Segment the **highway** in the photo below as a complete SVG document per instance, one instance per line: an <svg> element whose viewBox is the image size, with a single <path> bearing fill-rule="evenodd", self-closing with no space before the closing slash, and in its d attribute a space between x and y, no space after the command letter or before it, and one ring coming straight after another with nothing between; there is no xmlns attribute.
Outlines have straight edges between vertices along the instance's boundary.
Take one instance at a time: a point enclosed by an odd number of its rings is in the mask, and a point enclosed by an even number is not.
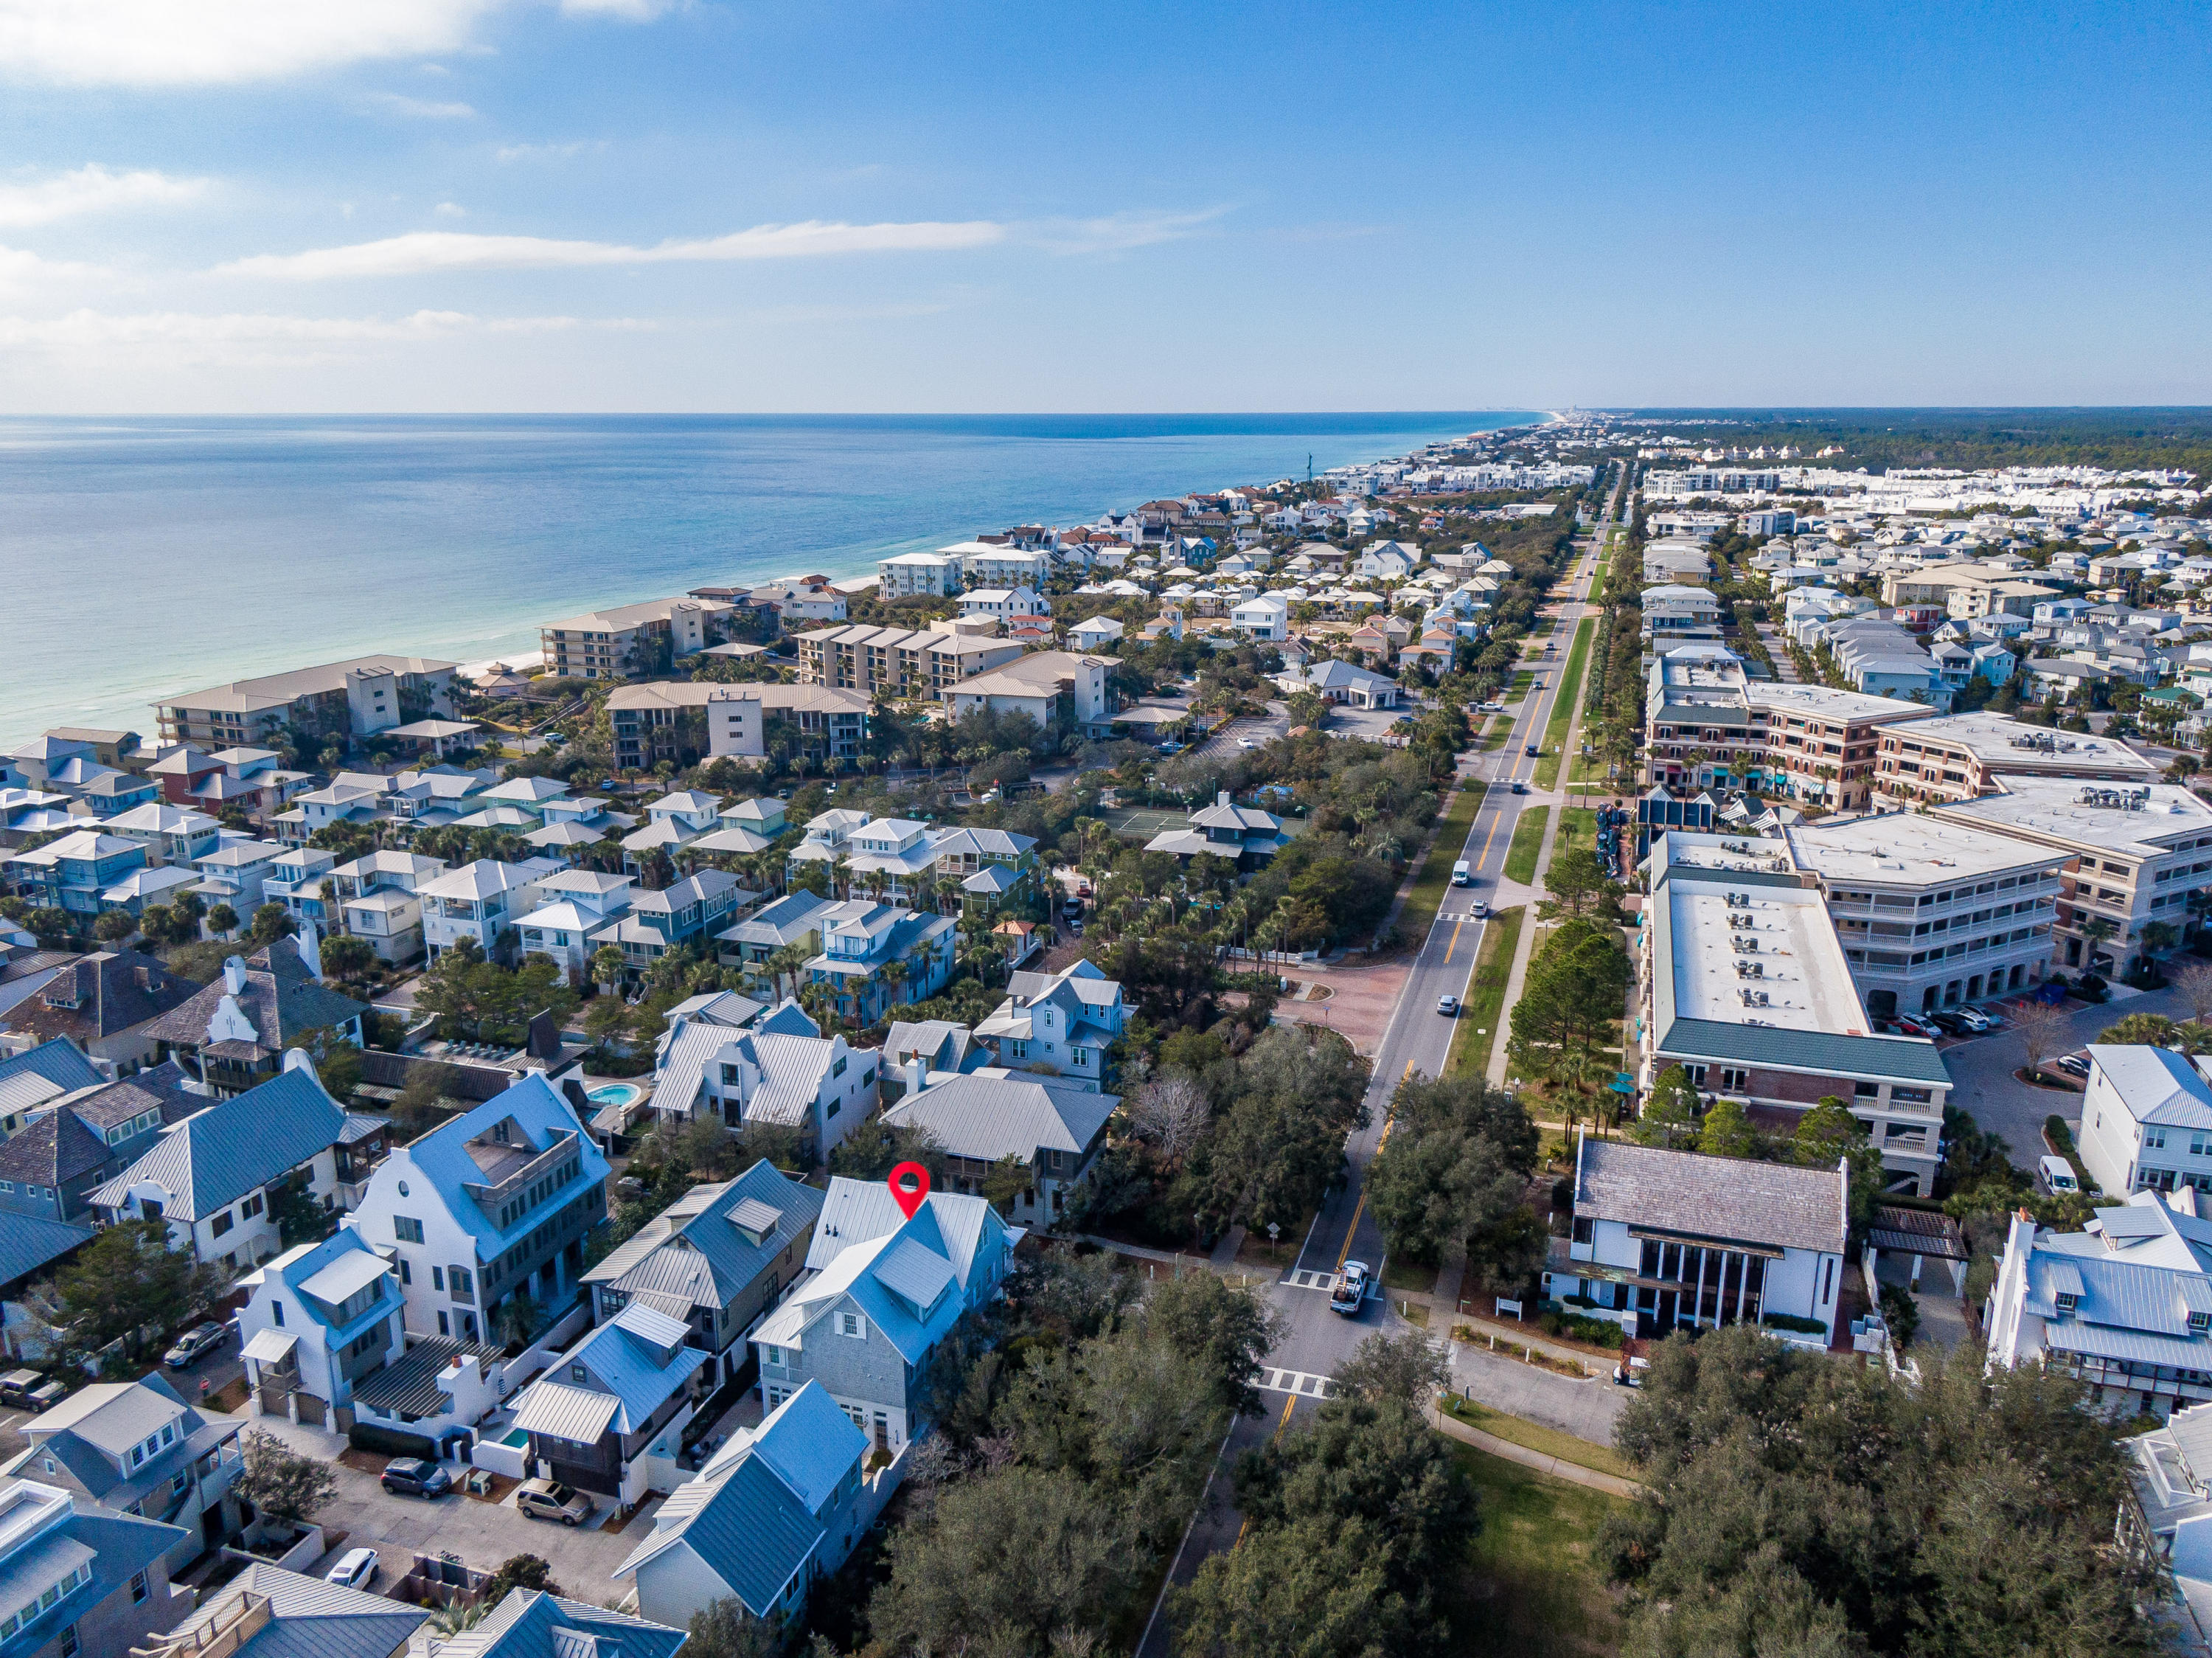
<svg viewBox="0 0 2212 1658"><path fill-rule="evenodd" d="M1431 858L1469 863L1474 886L1450 888L1407 976L1376 1058L1368 1094L1369 1125L1348 1137L1346 1182L1323 1204L1286 1274L1267 1293L1285 1322L1285 1334L1269 1356L1269 1409L1261 1419L1242 1418L1234 1425L1206 1498L1170 1569L1170 1582L1187 1585L1207 1555L1233 1547L1243 1525L1231 1500L1227 1471L1240 1455L1317 1408L1323 1383L1369 1335L1398 1327L1400 1320L1379 1295L1356 1319L1333 1314L1326 1287L1344 1259L1363 1259L1380 1274L1386 1252L1364 1195L1364 1174L1390 1130L1389 1106L1399 1082L1412 1070L1434 1076L1443 1069L1456 1021L1436 1013L1437 999L1447 993L1465 1000L1486 925L1471 916L1472 905L1495 892L1520 814L1533 806L1562 804L1563 794L1536 790L1528 746L1540 743L1559 697L1575 628L1585 614L1612 517L1610 509L1576 559L1551 606L1550 630L1532 630L1530 638L1554 640L1557 648L1537 670L1544 689L1532 689L1515 710L1510 739L1498 749L1461 757L1462 785L1485 790L1463 847L1436 844ZM1139 1646L1139 1658L1168 1658L1168 1619L1156 1614ZM1515 796L1510 783L1528 783L1531 793ZM1564 784L1569 768L1563 756L1559 777Z"/></svg>

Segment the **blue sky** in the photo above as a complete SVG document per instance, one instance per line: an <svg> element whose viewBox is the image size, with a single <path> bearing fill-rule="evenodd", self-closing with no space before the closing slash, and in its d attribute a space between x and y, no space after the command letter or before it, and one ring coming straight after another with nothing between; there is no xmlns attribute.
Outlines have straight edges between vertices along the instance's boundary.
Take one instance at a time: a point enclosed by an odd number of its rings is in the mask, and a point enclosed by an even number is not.
<svg viewBox="0 0 2212 1658"><path fill-rule="evenodd" d="M0 411L557 410L1042 411L2212 401L2208 16L2202 6L760 6L709 0L0 0Z"/></svg>

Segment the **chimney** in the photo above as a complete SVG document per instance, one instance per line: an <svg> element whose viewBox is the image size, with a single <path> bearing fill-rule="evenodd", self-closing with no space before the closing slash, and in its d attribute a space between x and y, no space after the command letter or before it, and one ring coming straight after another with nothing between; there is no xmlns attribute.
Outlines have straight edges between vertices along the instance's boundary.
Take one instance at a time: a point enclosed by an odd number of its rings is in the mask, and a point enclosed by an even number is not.
<svg viewBox="0 0 2212 1658"><path fill-rule="evenodd" d="M283 1070L288 1072L298 1070L304 1070L314 1075L313 1058L304 1048L292 1048L285 1051L283 1058Z"/></svg>
<svg viewBox="0 0 2212 1658"><path fill-rule="evenodd" d="M1231 803L1231 795L1230 791L1224 789L1217 792L1217 807L1228 807Z"/></svg>
<svg viewBox="0 0 2212 1658"><path fill-rule="evenodd" d="M905 1067L907 1089L909 1094L918 1094L927 1088L927 1064L922 1054L916 1051L907 1057Z"/></svg>
<svg viewBox="0 0 2212 1658"><path fill-rule="evenodd" d="M225 959L223 965L223 981L227 993L233 997L242 995L246 988L246 971L243 958L234 955Z"/></svg>

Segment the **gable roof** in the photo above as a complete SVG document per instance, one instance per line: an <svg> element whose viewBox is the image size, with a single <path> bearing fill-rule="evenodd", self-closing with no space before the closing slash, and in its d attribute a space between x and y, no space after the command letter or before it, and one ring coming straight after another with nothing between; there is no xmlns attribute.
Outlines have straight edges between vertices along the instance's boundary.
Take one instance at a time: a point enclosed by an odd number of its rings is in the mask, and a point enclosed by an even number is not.
<svg viewBox="0 0 2212 1658"><path fill-rule="evenodd" d="M276 1179L336 1143L345 1125L345 1113L323 1088L311 1065L292 1066L243 1094L210 1104L166 1129L155 1147L91 1195L96 1206L119 1209L128 1203L133 1188L151 1183L168 1192L163 1211L167 1217L192 1222L218 1212L248 1192Z"/></svg>
<svg viewBox="0 0 2212 1658"><path fill-rule="evenodd" d="M809 1512L818 1515L868 1452L868 1437L817 1381L810 1380L753 1429L739 1429L702 1468L701 1479L712 1483L748 1456L761 1456Z"/></svg>
<svg viewBox="0 0 2212 1658"><path fill-rule="evenodd" d="M0 1064L0 1083L19 1076L35 1075L66 1091L96 1086L106 1079L75 1045L62 1038L52 1038Z"/></svg>
<svg viewBox="0 0 2212 1658"><path fill-rule="evenodd" d="M2185 1056L2160 1046L2094 1044L2087 1050L2093 1062L2112 1085L2121 1104L2137 1122L2197 1129L2212 1128L2212 1089Z"/></svg>
<svg viewBox="0 0 2212 1658"><path fill-rule="evenodd" d="M556 1369L566 1377L570 1365L583 1363L598 1387L552 1380L552 1373L533 1384L516 1410L515 1425L522 1429L587 1443L611 1427L623 1436L641 1431L657 1409L709 1359L704 1351L684 1344L689 1326L641 1302L625 1308L564 1355Z"/></svg>
<svg viewBox="0 0 2212 1658"><path fill-rule="evenodd" d="M823 1192L786 1176L764 1158L729 1183L696 1187L584 1274L585 1283L605 1283L631 1295L645 1293L680 1297L692 1306L726 1307L814 1224L823 1206ZM763 1207L777 1218L757 1245L738 1222L762 1220L757 1210L735 1213L747 1204Z"/></svg>
<svg viewBox="0 0 2212 1658"><path fill-rule="evenodd" d="M1012 1155L1027 1161L1041 1149L1079 1153L1090 1146L1120 1102L1118 1095L1055 1087L1038 1076L995 1077L970 1074L953 1076L902 1098L883 1114L887 1125L923 1126L952 1155L993 1162Z"/></svg>
<svg viewBox="0 0 2212 1658"><path fill-rule="evenodd" d="M46 1267L96 1235L92 1228L25 1215L13 1214L0 1217L0 1286L9 1285Z"/></svg>
<svg viewBox="0 0 2212 1658"><path fill-rule="evenodd" d="M688 1632L548 1594L515 1588L480 1623L439 1648L442 1658L672 1658L688 1639Z"/></svg>
<svg viewBox="0 0 2212 1658"><path fill-rule="evenodd" d="M429 1618L420 1607L256 1561L165 1638L173 1642L232 1618L246 1595L267 1600L272 1619L239 1646L237 1653L256 1658L391 1658Z"/></svg>
<svg viewBox="0 0 2212 1658"><path fill-rule="evenodd" d="M1835 1253L1842 1253L1846 1227L1844 1183L1838 1170L1708 1155L1694 1152L1590 1139L1585 1133L1578 1148L1574 1209L1576 1217L1620 1222L1657 1233Z"/></svg>
<svg viewBox="0 0 2212 1658"><path fill-rule="evenodd" d="M367 1005L329 987L315 977L300 954L297 942L289 937L257 951L245 960L245 989L234 997L239 1009L259 1034L259 1045L271 1051L281 1050L292 1039L309 1030L343 1025L368 1011ZM149 1025L148 1036L195 1050L208 1041L208 1027L228 991L227 978L219 978Z"/></svg>
<svg viewBox="0 0 2212 1658"><path fill-rule="evenodd" d="M757 1616L766 1615L817 1551L825 1533L823 1527L763 1458L747 1456L716 1482L679 1486L656 1516L656 1531L614 1570L614 1576L630 1576L679 1544L687 1547Z"/></svg>
<svg viewBox="0 0 2212 1658"><path fill-rule="evenodd" d="M546 1203L566 1203L570 1194L568 1186L520 1214L503 1230L464 1188L485 1184L485 1173L468 1150L469 1143L509 1118L541 1149L550 1146L552 1136L567 1133L576 1137L581 1180L604 1181L611 1171L603 1154L590 1138L568 1101L550 1085L542 1071L531 1071L486 1101L441 1125L400 1149L377 1173L380 1179L403 1157L433 1184L451 1219L479 1243L484 1259L498 1255L513 1238L540 1223Z"/></svg>

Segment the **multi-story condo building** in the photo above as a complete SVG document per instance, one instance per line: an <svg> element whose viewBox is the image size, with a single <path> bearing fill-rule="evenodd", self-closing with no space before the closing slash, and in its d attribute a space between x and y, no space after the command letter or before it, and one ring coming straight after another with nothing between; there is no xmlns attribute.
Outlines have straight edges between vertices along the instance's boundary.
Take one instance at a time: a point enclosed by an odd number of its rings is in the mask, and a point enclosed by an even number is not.
<svg viewBox="0 0 2212 1658"><path fill-rule="evenodd" d="M2057 848L2001 835L1974 832L1923 814L1898 813L1875 817L1807 821L1787 828L1784 840L1748 843L1760 850L1785 844L1797 868L1817 877L1853 978L1870 1015L1881 1020L2031 989L2040 984L2051 956L2053 924L2067 855Z"/></svg>
<svg viewBox="0 0 2212 1658"><path fill-rule="evenodd" d="M1553 1240L1544 1283L1547 1297L1587 1297L1593 1316L1614 1318L1633 1337L1659 1338L1680 1327L1711 1328L1735 1322L1758 1323L1777 1314L1822 1326L1821 1346L1833 1340L1849 1227L1849 1167L1804 1167L1590 1138L1586 1131L1578 1137L1571 1235Z"/></svg>
<svg viewBox="0 0 2212 1658"><path fill-rule="evenodd" d="M2091 1409L2120 1420L2142 1414L2165 1418L2179 1409L2212 1401L2212 1222L2197 1218L2186 1198L2141 1190L2114 1206L2095 1210L2094 1229L2070 1233L2040 1228L2025 1208L2016 1213L1984 1314L1990 1365L2039 1362L2085 1384Z"/></svg>
<svg viewBox="0 0 2212 1658"><path fill-rule="evenodd" d="M613 692L607 702L617 762L625 767L649 767L659 760L689 754L758 759L767 755L770 739L788 742L818 758L856 759L866 742L871 698L863 692L812 685L725 684L696 682L630 685Z"/></svg>
<svg viewBox="0 0 2212 1658"><path fill-rule="evenodd" d="M501 1309L514 1295L528 1294L540 1308L563 1305L584 1272L585 1236L605 1218L609 1166L570 1108L539 1072L531 1072L501 1094L394 1151L375 1172L351 1223L398 1268L409 1332L479 1342L499 1328Z"/></svg>
<svg viewBox="0 0 2212 1658"><path fill-rule="evenodd" d="M1935 806L1932 814L1973 831L1991 831L2073 855L2062 882L2054 930L2056 958L2061 966L2106 972L2130 954L2156 953L2177 942L2191 916L2191 896L2212 878L2212 808L2191 790L2165 783L2130 785L2008 777L2000 794Z"/></svg>
<svg viewBox="0 0 2212 1658"><path fill-rule="evenodd" d="M546 669L557 676L591 679L628 679L668 672L677 660L691 655L720 641L733 607L727 603L684 595L583 613L542 625L541 652Z"/></svg>
<svg viewBox="0 0 2212 1658"><path fill-rule="evenodd" d="M1951 1079L1932 1042L1874 1033L1821 895L1776 844L1675 831L1655 832L1644 868L1650 888L1638 936L1640 1051L1638 1086L1646 1097L1660 1072L1679 1064L1702 1094L1738 1098L1754 1118L1785 1130L1824 1097L1840 1097L1868 1129L1895 1190L1925 1195L1932 1191Z"/></svg>
<svg viewBox="0 0 2212 1658"><path fill-rule="evenodd" d="M940 597L957 595L962 589L961 562L957 557L944 553L914 552L878 560L879 596L885 600L917 595Z"/></svg>
<svg viewBox="0 0 2212 1658"><path fill-rule="evenodd" d="M1035 652L948 688L943 696L953 719L978 708L1000 713L1025 712L1048 732L1071 724L1085 735L1109 735L1118 704L1111 678L1112 659L1048 650Z"/></svg>
<svg viewBox="0 0 2212 1658"><path fill-rule="evenodd" d="M1738 658L1717 646L1703 645L1671 651L1652 665L1646 695L1646 781L1674 789L1746 788L1796 801L1850 811L1869 803L1879 742L1887 727L1929 717L1934 710L1924 704L1815 686L1750 682Z"/></svg>
<svg viewBox="0 0 2212 1658"><path fill-rule="evenodd" d="M972 540L951 545L938 550L940 556L958 558L963 587L967 588L1025 587L1042 590L1053 564L1051 553L1042 549L1025 549L1012 544Z"/></svg>
<svg viewBox="0 0 2212 1658"><path fill-rule="evenodd" d="M857 626L814 630L797 636L800 652L799 680L803 684L860 691L873 698L940 700L946 687L1018 659L1024 653L1021 643L979 633L939 629L917 631Z"/></svg>
<svg viewBox="0 0 2212 1658"><path fill-rule="evenodd" d="M268 746L289 726L324 737L367 736L421 719L453 716L451 688L457 665L416 657L374 655L179 694L157 704L160 740L164 743L192 743L212 748Z"/></svg>
<svg viewBox="0 0 2212 1658"><path fill-rule="evenodd" d="M2159 780L2160 766L2118 739L2064 732L1996 714L1978 711L1931 718L1881 732L1874 788L1877 795L1900 804L1934 804L1999 793L2004 777L2052 777L2145 784Z"/></svg>

